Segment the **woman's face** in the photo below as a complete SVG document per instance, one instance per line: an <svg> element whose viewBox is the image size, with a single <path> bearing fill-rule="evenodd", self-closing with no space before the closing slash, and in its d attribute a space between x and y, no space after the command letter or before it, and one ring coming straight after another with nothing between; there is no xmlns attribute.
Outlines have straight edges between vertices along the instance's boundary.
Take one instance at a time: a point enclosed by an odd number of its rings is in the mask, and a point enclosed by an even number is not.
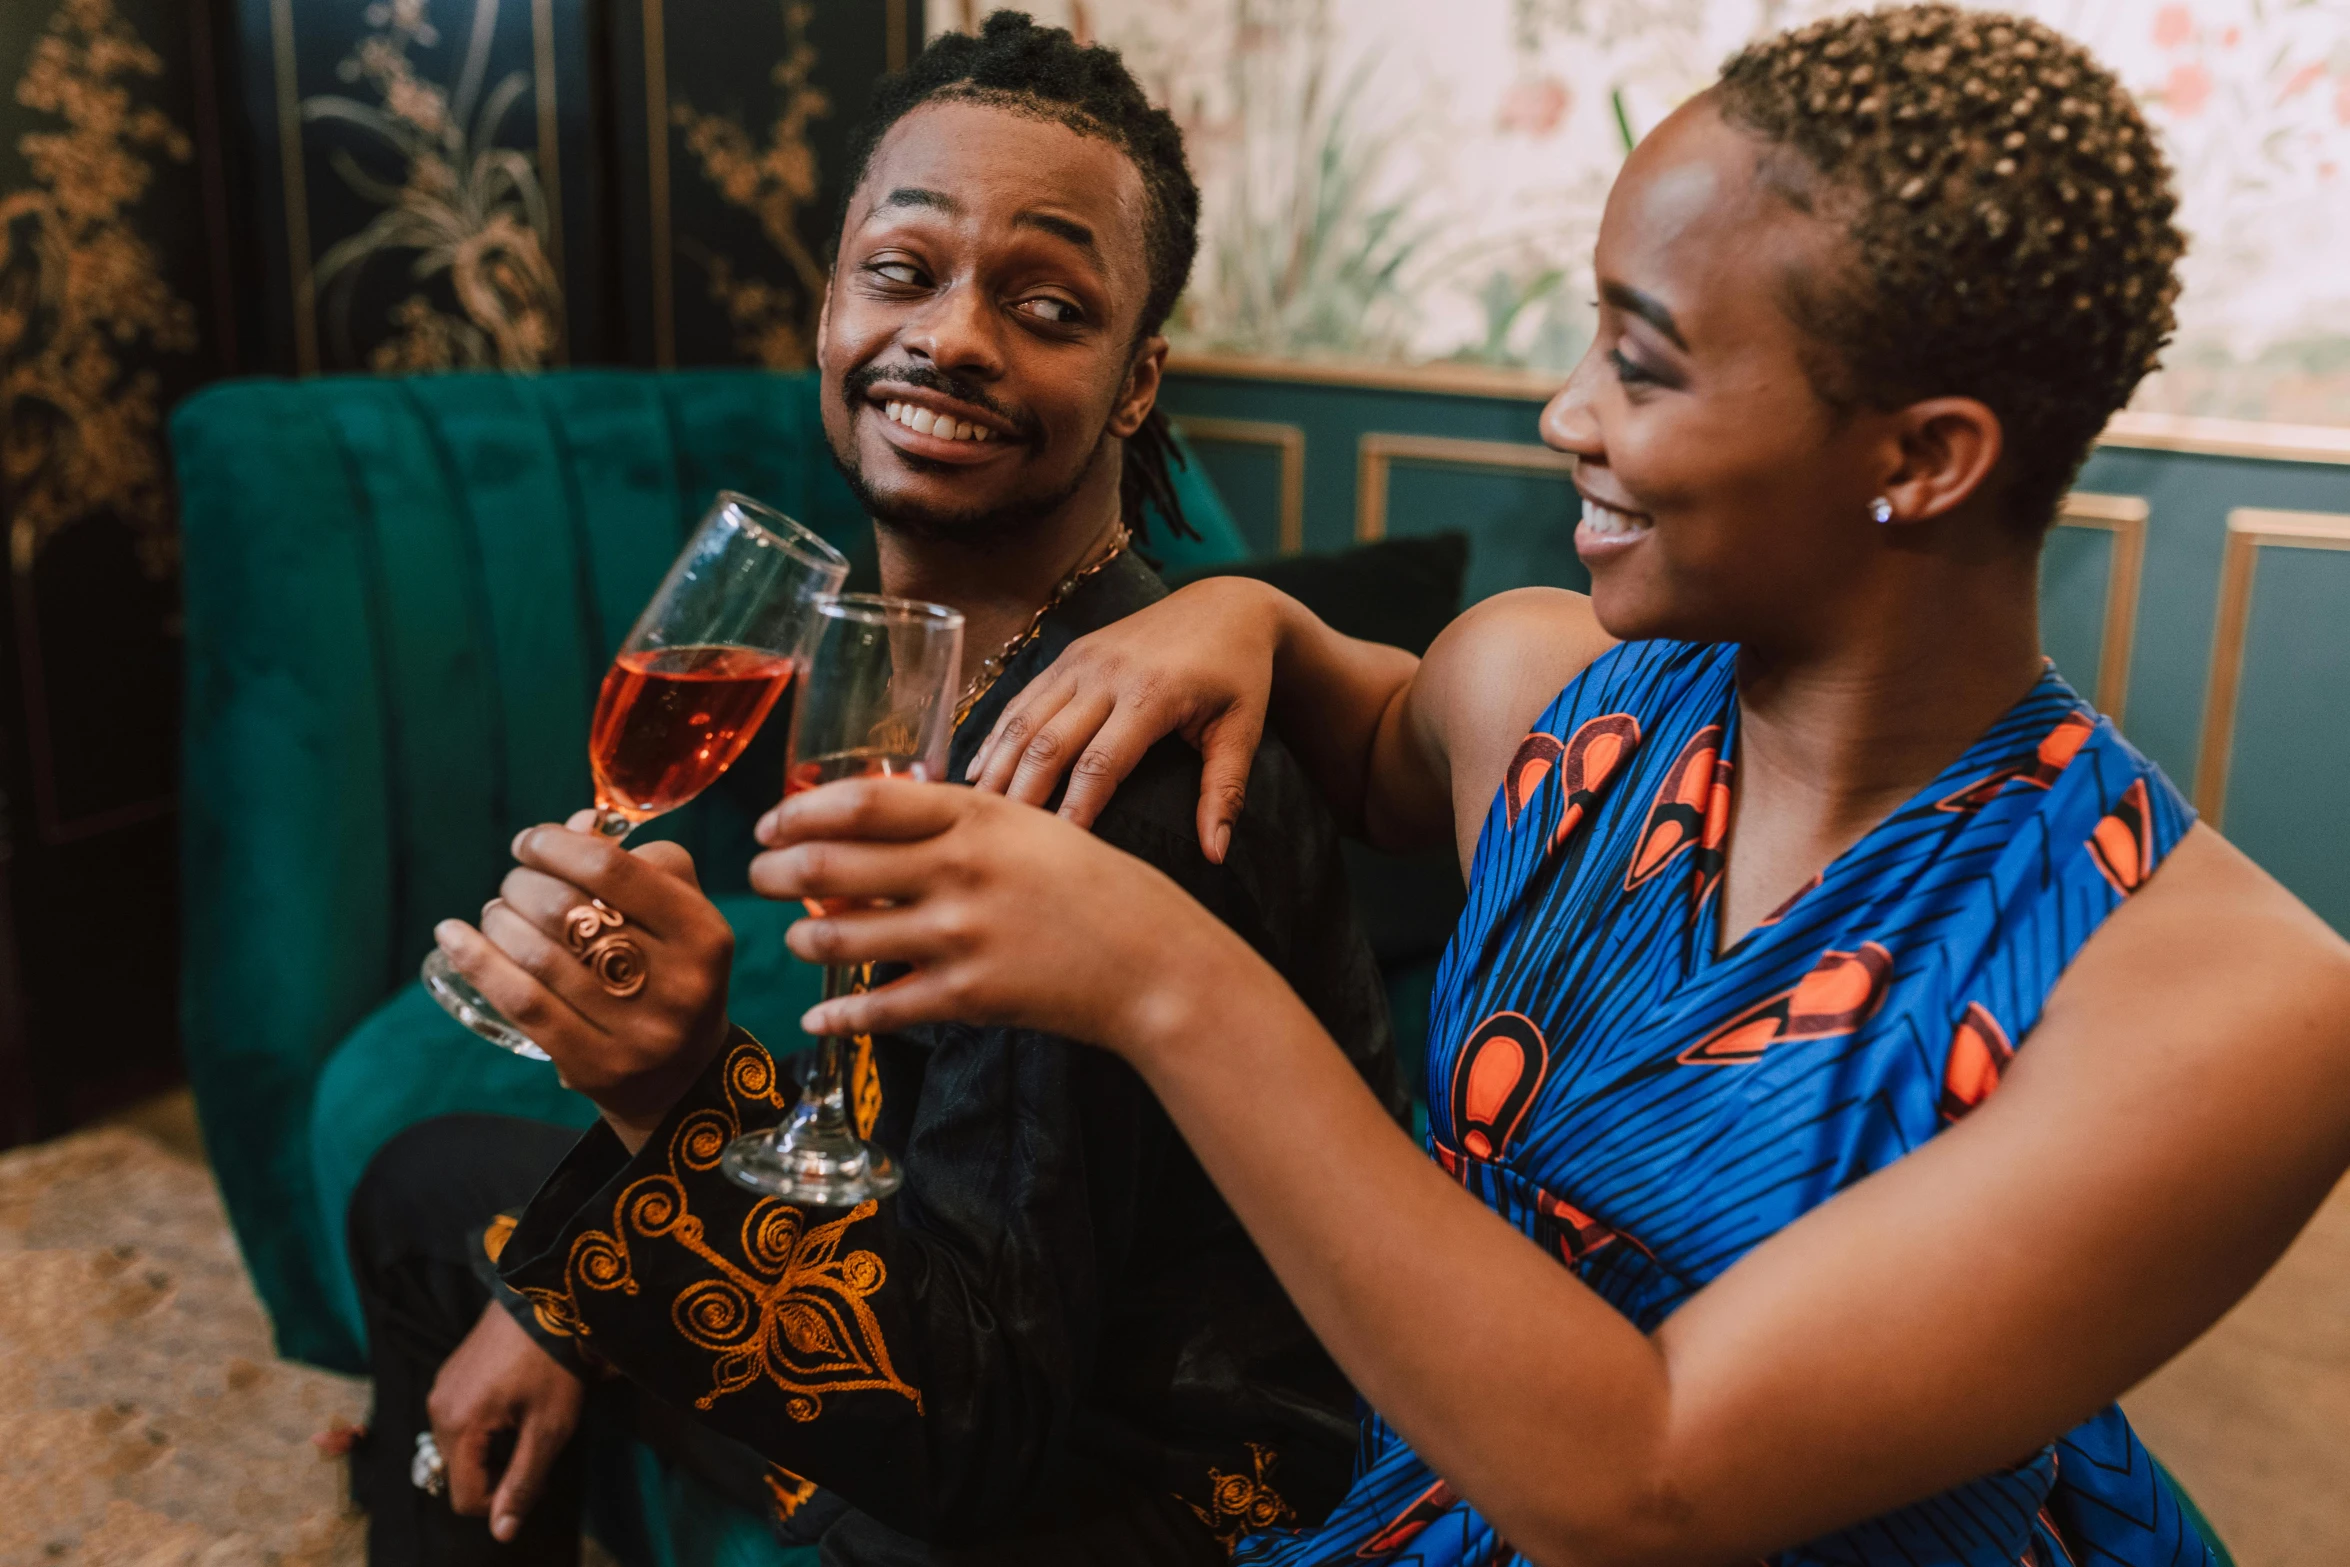
<svg viewBox="0 0 2350 1567"><path fill-rule="evenodd" d="M1585 501L1575 546L1592 574L1595 613L1613 636L1781 644L1827 632L1842 587L1876 555L1867 508L1882 480L1886 432L1866 409L1842 417L1819 397L1805 371L1805 356L1827 352L1788 317L1789 285L1837 264L1848 241L1828 223L1799 211L1757 175L1762 144L1724 121L1704 96L1680 109L1635 149L1611 191L1596 246L1599 329L1581 364L1541 417L1545 442L1580 458L1575 482Z"/></svg>

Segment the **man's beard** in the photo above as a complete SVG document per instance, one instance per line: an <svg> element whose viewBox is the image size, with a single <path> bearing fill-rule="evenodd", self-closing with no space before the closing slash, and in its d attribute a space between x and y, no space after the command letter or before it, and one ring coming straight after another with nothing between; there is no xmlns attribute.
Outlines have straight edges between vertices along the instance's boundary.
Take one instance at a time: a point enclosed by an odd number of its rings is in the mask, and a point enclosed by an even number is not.
<svg viewBox="0 0 2350 1567"><path fill-rule="evenodd" d="M863 508L878 525L909 537L930 541L970 544L1015 538L1038 527L1076 494L1086 481L1110 436L1106 420L1104 428L1068 483L1047 495L1014 499L993 507L948 510L907 504L883 496L864 478L852 435L845 449L827 439L832 459ZM862 365L844 375L841 395L849 410L851 429L859 411L878 412L866 399L871 389L883 381L935 391L996 413L1018 432L1012 439L1033 440L1034 424L1000 405L982 389L930 367ZM949 472L956 466L900 452L899 460L921 472Z"/></svg>

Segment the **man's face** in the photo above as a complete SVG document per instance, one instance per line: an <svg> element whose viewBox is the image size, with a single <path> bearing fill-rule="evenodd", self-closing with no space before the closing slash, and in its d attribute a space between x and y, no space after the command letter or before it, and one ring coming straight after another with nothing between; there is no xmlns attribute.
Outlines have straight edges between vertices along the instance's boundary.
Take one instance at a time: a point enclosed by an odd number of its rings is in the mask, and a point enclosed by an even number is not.
<svg viewBox="0 0 2350 1567"><path fill-rule="evenodd" d="M1105 435L1130 435L1148 409L1156 377L1135 375L1135 336L1148 285L1144 246L1145 200L1139 171L1119 148L1056 123L973 102L941 100L915 108L888 131L851 200L818 340L825 428L834 455L876 519L907 531L976 538L1043 519L1075 493L1105 455Z"/></svg>

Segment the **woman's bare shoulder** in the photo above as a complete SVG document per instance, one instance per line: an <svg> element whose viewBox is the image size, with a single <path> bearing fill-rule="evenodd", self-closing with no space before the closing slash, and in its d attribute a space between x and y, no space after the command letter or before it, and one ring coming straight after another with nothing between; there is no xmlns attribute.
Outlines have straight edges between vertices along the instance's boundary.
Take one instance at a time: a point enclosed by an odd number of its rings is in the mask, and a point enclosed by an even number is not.
<svg viewBox="0 0 2350 1567"><path fill-rule="evenodd" d="M1498 594L1477 603L1457 617L1429 648L1422 676L1440 690L1458 721L1449 726L1457 736L1504 730L1511 746L1523 737L1524 727L1567 683L1616 643L1599 625L1588 596L1554 588L1524 588Z"/></svg>
<svg viewBox="0 0 2350 1567"><path fill-rule="evenodd" d="M1415 715L1449 774L1457 840L1465 866L1473 851L1478 826L1512 756L1535 721L1561 689L1616 643L1600 626L1587 596L1553 588L1526 588L1495 595L1467 609L1430 647L1415 685Z"/></svg>

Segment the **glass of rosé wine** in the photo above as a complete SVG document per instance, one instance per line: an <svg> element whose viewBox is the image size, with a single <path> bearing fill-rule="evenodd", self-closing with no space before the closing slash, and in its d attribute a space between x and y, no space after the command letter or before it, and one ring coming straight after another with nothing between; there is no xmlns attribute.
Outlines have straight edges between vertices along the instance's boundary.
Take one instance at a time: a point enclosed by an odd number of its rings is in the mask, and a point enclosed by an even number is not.
<svg viewBox="0 0 2350 1567"><path fill-rule="evenodd" d="M594 831L621 840L637 826L688 803L723 774L741 754L788 686L818 624L814 606L844 582L850 564L838 550L787 516L735 492L722 492L635 623L603 681L590 729L589 756L595 796ZM476 1034L519 1055L545 1061L546 1053L498 1010L436 948L423 962L422 982L444 1009Z"/></svg>
<svg viewBox="0 0 2350 1567"><path fill-rule="evenodd" d="M860 593L823 598L815 607L816 627L805 661L804 681L792 714L785 791L787 796L846 778L888 775L933 782L944 778L960 682L964 616L940 605ZM845 1207L896 1191L903 1176L885 1151L865 1140L850 1119L844 1040L822 1037L803 1076L804 1090L791 1115L773 1130L746 1134L728 1145L721 1162L726 1173L742 1186L802 1204ZM824 987L826 1000L851 992L860 975L855 966L827 966ZM826 905L809 899L811 913L826 914Z"/></svg>

